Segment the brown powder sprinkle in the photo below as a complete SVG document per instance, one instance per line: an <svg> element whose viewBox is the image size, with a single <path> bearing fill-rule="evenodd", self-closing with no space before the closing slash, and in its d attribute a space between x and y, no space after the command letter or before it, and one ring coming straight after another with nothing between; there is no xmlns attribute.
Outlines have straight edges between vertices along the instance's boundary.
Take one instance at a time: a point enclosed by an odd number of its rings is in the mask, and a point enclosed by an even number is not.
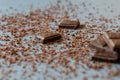
<svg viewBox="0 0 120 80"><path fill-rule="evenodd" d="M67 0L64 2L68 3L64 6L60 0L57 0L57 4L52 5L44 10L38 9L31 11L28 13L18 13L4 16L0 17L0 31L2 32L0 35L0 71L1 75L0 76L0 80L6 79L10 79L13 72L14 76L14 77L18 79L17 76L21 77L21 79L25 80L29 78L29 76L32 80L34 76L39 74L38 80L43 80L47 80L50 78L53 80L59 79L62 80L70 80L77 77L82 79L80 80L90 80L88 79L92 77L92 79L96 78L100 78L102 79L100 75L104 75L105 73L105 77L113 76L119 76L120 72L120 67L113 71L113 66L117 67L117 65L110 63L104 62L92 61L91 58L94 53L90 52L93 50L89 47L89 43L94 40L103 32L106 31L120 31L119 26L113 26L112 23L116 23L117 25L116 19L117 21L116 17L111 19L105 17L101 15L100 18L95 18L95 17L94 13L89 12L86 16L82 15L87 13L86 12L88 8L91 4L88 4L88 2L82 2L81 1L79 5L74 5L72 2ZM61 38L62 41L58 41L51 43L46 44L42 44L39 37L38 36L44 32L44 30L52 32L58 33L61 35L57 35ZM64 29L56 27L64 19L68 19L69 20L74 19L78 19L81 23L85 24L79 26L84 28L73 30L75 29ZM99 14L99 9L93 6L93 10L96 11L95 14ZM95 72L97 72L96 75L92 74L92 70ZM79 10L80 6L85 11ZM90 77L85 75L89 74L91 76ZM101 72L105 70L104 74ZM17 73L21 71L21 74ZM88 20L84 20L84 18L86 19ZM19 69L18 71L15 69ZM42 79L41 79L41 75L42 75ZM48 32L45 33L48 34ZM22 71L21 69L22 66ZM12 79L15 80L17 79Z"/></svg>

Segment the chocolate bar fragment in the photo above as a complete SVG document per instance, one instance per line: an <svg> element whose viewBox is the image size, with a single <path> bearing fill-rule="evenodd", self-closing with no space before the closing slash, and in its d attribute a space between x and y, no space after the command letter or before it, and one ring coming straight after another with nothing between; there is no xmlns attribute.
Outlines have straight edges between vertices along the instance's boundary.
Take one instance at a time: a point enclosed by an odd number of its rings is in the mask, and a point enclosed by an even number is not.
<svg viewBox="0 0 120 80"><path fill-rule="evenodd" d="M80 27L80 23L79 20L64 20L60 23L59 27L62 28L63 28L76 29Z"/></svg>
<svg viewBox="0 0 120 80"><path fill-rule="evenodd" d="M110 39L120 39L120 32L105 32L105 34L107 34Z"/></svg>
<svg viewBox="0 0 120 80"><path fill-rule="evenodd" d="M108 32L104 32L103 34L103 38L104 40L107 44L111 50L115 50L116 52L116 48L118 50L119 49L120 51L120 33L117 33L119 34L112 32L114 33L110 32L112 33Z"/></svg>
<svg viewBox="0 0 120 80"><path fill-rule="evenodd" d="M116 61L118 58L118 54L112 50L110 49L109 48L106 43L103 39L103 37L101 34L98 38L98 39L95 40L90 43L90 47L94 48L95 50L96 48L96 52L93 57L94 58L105 60L107 60Z"/></svg>
<svg viewBox="0 0 120 80"><path fill-rule="evenodd" d="M62 37L59 33L47 32L46 33L44 32L42 33L36 37L40 38L41 42L44 44L49 42L53 42L60 39Z"/></svg>

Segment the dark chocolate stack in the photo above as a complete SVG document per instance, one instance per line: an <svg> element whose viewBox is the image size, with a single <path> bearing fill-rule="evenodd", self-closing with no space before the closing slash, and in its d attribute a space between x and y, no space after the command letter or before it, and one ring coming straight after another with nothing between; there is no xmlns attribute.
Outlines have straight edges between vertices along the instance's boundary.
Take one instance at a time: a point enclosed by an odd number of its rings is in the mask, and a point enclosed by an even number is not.
<svg viewBox="0 0 120 80"><path fill-rule="evenodd" d="M96 58L106 60L116 61L117 60L120 58L119 53L120 55L120 33L118 32L105 32L101 35L95 40L90 43L90 46L94 49L95 49L96 52L93 57Z"/></svg>

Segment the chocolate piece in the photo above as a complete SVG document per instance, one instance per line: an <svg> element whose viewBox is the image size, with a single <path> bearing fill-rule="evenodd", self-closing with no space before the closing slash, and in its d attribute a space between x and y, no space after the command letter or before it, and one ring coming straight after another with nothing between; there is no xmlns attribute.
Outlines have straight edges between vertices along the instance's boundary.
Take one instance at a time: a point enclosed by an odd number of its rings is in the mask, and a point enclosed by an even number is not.
<svg viewBox="0 0 120 80"><path fill-rule="evenodd" d="M106 32L106 33L109 37L111 39L120 39L120 32Z"/></svg>
<svg viewBox="0 0 120 80"><path fill-rule="evenodd" d="M112 34L112 32L110 33L105 32L103 33L103 38L111 50L115 50L116 48L119 48L120 49L119 47L120 47L120 39L118 39L120 37L119 33L118 34L117 33L114 33ZM115 38L114 36L116 36ZM115 34L117 34L115 35ZM112 38L112 39L111 38ZM117 38L117 39L116 38Z"/></svg>
<svg viewBox="0 0 120 80"><path fill-rule="evenodd" d="M46 43L55 41L60 39L61 37L61 35L57 33L49 32L44 33L46 32L39 34L41 35L36 36L41 39L41 42L45 44Z"/></svg>
<svg viewBox="0 0 120 80"><path fill-rule="evenodd" d="M105 60L113 60L114 61L118 59L118 54L112 50L108 48L108 47L103 39L103 38L102 34L101 37L100 35L98 39L93 41L93 42L90 43L90 46L95 49L96 49L96 54L92 57Z"/></svg>
<svg viewBox="0 0 120 80"><path fill-rule="evenodd" d="M115 47L120 47L120 39L112 39L112 40L115 45Z"/></svg>
<svg viewBox="0 0 120 80"><path fill-rule="evenodd" d="M107 46L107 45L103 39L103 35L100 35L97 40L95 40L98 45L102 45L103 47L106 46Z"/></svg>
<svg viewBox="0 0 120 80"><path fill-rule="evenodd" d="M119 53L120 55L120 39L112 39L114 45L113 50Z"/></svg>
<svg viewBox="0 0 120 80"><path fill-rule="evenodd" d="M64 20L60 23L59 27L62 28L64 28L75 29L80 27L80 23L79 20Z"/></svg>

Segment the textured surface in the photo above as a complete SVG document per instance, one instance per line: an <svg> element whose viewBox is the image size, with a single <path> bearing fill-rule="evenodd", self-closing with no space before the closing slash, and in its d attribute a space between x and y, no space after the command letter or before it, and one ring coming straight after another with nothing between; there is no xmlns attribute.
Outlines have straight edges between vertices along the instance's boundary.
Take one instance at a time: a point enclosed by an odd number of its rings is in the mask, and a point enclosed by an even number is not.
<svg viewBox="0 0 120 80"><path fill-rule="evenodd" d="M14 1L8 0L0 0L0 16L4 15L8 15L5 21L7 22L2 22L2 20L0 20L0 27L2 26L6 26L5 30L3 27L2 27L0 31L0 45L4 45L5 48L10 41L11 41L17 44L16 41L22 39L22 46L24 46L27 51L20 54L17 50L17 54L22 57L10 64L6 59L0 55L1 56L0 61L0 79L3 80L94 80L118 80L120 77L120 64L118 63L101 62L95 61L90 60L93 53L87 50L89 50L88 44L89 46L89 41L96 39L96 35L97 36L104 31L117 31L120 25L120 12L119 5L120 1L118 0L75 0L70 2L67 0L62 2L59 0L60 1L54 0L20 0L12 0ZM35 45L31 44L34 40L36 35L40 34L39 31L41 26L50 26L46 28L50 29L48 30L59 32L63 34L63 40L59 42L52 44L44 45L38 42L39 43ZM71 19L79 19L82 24L85 24L85 27L83 29L73 30L62 29L58 29L57 24L58 26L59 22L66 18ZM15 32L7 29L16 29L18 30L14 33L18 32L18 34L22 35L22 32L21 34L23 28L25 28L26 35L20 38L18 37L15 38L10 32ZM18 22L18 23L15 22L10 19L9 20L10 14L12 14ZM42 54L46 53L41 57L44 58L36 61L37 57L37 54ZM12 45L9 46L12 49L21 49L20 45L19 44L16 48ZM36 17L37 18L35 19L30 17L30 19L26 18L26 15L31 15ZM36 19L41 19L40 20L41 24L39 25L35 23ZM33 11L39 8L43 11L41 12ZM15 24L19 25L21 24L24 26L16 28ZM4 40L7 38L3 38L7 35L8 35L10 40ZM33 20L33 24L32 25L32 20L29 25L28 23L32 18ZM3 25L10 21L15 23L10 23L6 25ZM22 15L16 15L17 12L24 14ZM10 59L15 56L14 55L10 55ZM32 10L33 14L28 12ZM7 53L8 52L4 50L1 52L5 52ZM34 14L38 13L40 14L34 15ZM26 57L25 54L29 54ZM58 54L53 56L52 54ZM66 65L70 65L67 68ZM50 67L55 67L54 69ZM36 32L34 32L34 28ZM30 46L30 48L26 47ZM83 49L86 48L88 49ZM52 62L47 62L50 61Z"/></svg>

